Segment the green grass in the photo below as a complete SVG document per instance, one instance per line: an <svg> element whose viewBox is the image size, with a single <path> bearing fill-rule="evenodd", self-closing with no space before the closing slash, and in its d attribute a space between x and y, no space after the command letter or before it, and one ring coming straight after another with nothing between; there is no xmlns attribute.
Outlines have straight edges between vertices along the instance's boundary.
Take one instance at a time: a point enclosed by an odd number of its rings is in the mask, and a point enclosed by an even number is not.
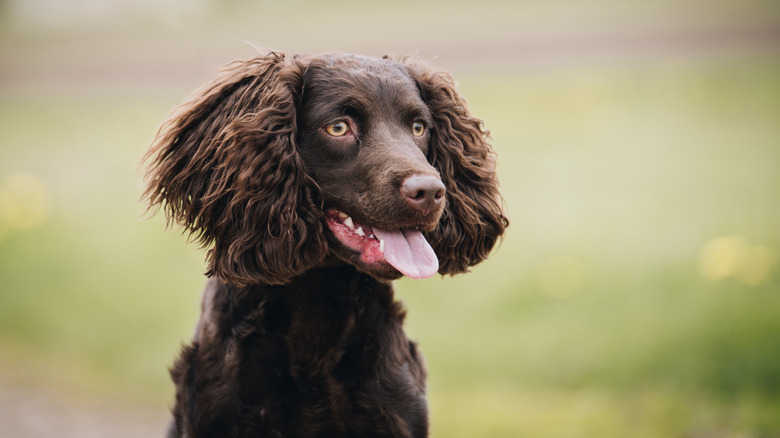
<svg viewBox="0 0 780 438"><path fill-rule="evenodd" d="M469 274L453 278L398 282L399 295L408 307L407 332L420 343L429 367L430 400L434 437L549 437L780 437L780 281L776 269L780 254L780 123L780 58L745 58L648 66L606 66L573 70L465 73L457 77L474 113L485 119L500 157L499 173L512 226L492 258ZM181 343L188 339L197 316L203 269L201 253L177 231L165 231L162 217L144 220L138 162L158 124L178 100L165 97L24 96L0 98L0 380L53 385L75 392L105 394L165 406L173 395L166 371ZM717 281L699 270L703 251L714 238L741 235L742 249L724 248L711 254L724 277ZM755 277L739 274L762 261L775 268Z"/></svg>

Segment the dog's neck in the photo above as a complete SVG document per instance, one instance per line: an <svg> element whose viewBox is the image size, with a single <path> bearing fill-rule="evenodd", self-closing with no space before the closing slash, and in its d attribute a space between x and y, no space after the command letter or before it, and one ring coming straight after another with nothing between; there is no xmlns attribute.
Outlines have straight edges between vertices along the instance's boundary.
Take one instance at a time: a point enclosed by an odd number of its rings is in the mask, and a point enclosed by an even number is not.
<svg viewBox="0 0 780 438"><path fill-rule="evenodd" d="M302 352L321 354L336 348L346 348L358 339L364 340L368 330L376 330L377 321L382 321L386 326L396 325L400 328L404 318L404 312L399 304L395 302L391 283L360 272L350 265L342 264L312 269L283 285L267 285L259 284L242 287L231 286L216 278L210 278L203 295L202 314L196 328L195 341L204 340L216 341L217 339L237 341L252 335L261 335L264 339L273 338L283 339L291 353Z"/></svg>

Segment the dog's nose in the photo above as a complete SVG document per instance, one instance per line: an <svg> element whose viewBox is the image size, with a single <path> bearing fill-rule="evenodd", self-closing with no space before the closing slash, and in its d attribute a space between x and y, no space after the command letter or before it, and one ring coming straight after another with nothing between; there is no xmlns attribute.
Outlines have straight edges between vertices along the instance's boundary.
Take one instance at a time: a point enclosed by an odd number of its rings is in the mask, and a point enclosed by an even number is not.
<svg viewBox="0 0 780 438"><path fill-rule="evenodd" d="M443 201L446 192L446 188L439 178L434 176L420 175L414 175L405 179L402 185L401 191L411 206L425 214L427 214L437 208Z"/></svg>

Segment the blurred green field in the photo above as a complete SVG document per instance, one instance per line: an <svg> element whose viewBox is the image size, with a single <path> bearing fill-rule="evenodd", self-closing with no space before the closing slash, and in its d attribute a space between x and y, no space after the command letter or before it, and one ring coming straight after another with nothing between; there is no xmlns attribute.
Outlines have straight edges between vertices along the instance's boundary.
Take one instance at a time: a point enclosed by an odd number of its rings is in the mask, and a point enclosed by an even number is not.
<svg viewBox="0 0 780 438"><path fill-rule="evenodd" d="M512 227L492 258L469 274L452 278L397 282L398 295L408 306L407 333L419 342L428 364L433 437L780 437L780 52L774 51L667 60L558 64L529 68L481 68L453 62L456 76L473 112L486 121L499 157L499 176ZM193 87L211 76L203 73L191 86L146 92L36 92L33 86L0 94L0 384L52 387L70 394L115 397L165 409L173 397L166 369L194 326L203 279L202 253L176 230L166 231L163 217L144 218L138 164L159 122Z"/></svg>

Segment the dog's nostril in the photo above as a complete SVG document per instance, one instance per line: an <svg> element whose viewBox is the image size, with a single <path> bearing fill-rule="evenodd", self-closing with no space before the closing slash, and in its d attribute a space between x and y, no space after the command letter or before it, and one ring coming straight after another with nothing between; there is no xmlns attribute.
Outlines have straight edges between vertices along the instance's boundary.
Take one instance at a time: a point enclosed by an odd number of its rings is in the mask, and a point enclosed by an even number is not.
<svg viewBox="0 0 780 438"><path fill-rule="evenodd" d="M402 185L402 192L411 206L427 214L429 212L440 203L444 197L446 190L440 179L434 176L414 175L405 179Z"/></svg>

